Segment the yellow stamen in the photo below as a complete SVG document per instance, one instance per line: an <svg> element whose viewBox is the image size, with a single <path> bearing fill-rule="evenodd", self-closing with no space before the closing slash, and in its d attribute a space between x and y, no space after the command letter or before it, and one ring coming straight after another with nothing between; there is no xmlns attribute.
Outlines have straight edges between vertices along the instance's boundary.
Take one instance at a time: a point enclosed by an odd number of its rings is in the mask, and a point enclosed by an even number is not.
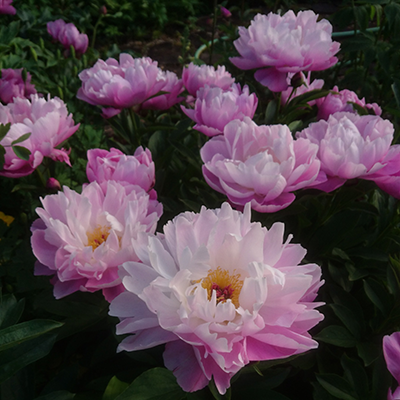
<svg viewBox="0 0 400 400"><path fill-rule="evenodd" d="M222 302L226 302L229 298L237 309L239 306L239 297L243 284L243 280L240 280L240 274L232 274L232 276L228 270L223 270L219 267L215 270L210 269L208 275L201 282L203 288L207 289L208 295L208 299L211 300L213 291L216 291L217 303Z"/></svg>
<svg viewBox="0 0 400 400"><path fill-rule="evenodd" d="M88 246L92 246L93 250L95 249L104 242L105 242L109 235L109 233L110 227L98 226L92 231L93 232L87 233L88 242Z"/></svg>
<svg viewBox="0 0 400 400"><path fill-rule="evenodd" d="M7 225L7 226L11 226L9 225L14 221L14 217L7 215L6 215L2 212L0 210L0 219L4 221Z"/></svg>

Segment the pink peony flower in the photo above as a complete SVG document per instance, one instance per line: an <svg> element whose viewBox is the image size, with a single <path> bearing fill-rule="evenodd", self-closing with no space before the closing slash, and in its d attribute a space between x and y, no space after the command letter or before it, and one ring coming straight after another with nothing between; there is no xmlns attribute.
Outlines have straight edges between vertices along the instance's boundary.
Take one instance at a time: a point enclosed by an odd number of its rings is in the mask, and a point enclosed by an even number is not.
<svg viewBox="0 0 400 400"><path fill-rule="evenodd" d="M246 84L241 91L240 84L233 84L229 90L224 90L218 87L213 87L205 86L197 91L197 98L194 105L194 109L189 109L181 106L182 111L190 118L196 122L195 129L210 137L222 134L227 123L235 119L243 120L246 117L253 117L257 107L258 100L255 94L249 94L249 89Z"/></svg>
<svg viewBox="0 0 400 400"><path fill-rule="evenodd" d="M30 83L31 79L31 75L28 71L27 74L26 81L24 81L22 77L22 73L23 69L1 69L0 88L0 100L4 103L8 103L12 102L14 97L24 98L28 98L32 94L36 94L37 92L34 85Z"/></svg>
<svg viewBox="0 0 400 400"><path fill-rule="evenodd" d="M400 385L400 332L396 332L392 334L384 336L383 341L383 351L385 360L389 371L396 380L398 384ZM400 387L399 385L394 393L389 388L387 400L400 400Z"/></svg>
<svg viewBox="0 0 400 400"><path fill-rule="evenodd" d="M8 14L15 15L16 13L16 9L12 6L11 5L13 2L13 0L0 0L0 14Z"/></svg>
<svg viewBox="0 0 400 400"><path fill-rule="evenodd" d="M372 180L377 184L377 186L395 198L400 199L400 145L391 145L389 150L385 156L381 161L384 166L383 168L378 170L377 172L367 176L363 179Z"/></svg>
<svg viewBox="0 0 400 400"><path fill-rule="evenodd" d="M122 109L133 107L147 109L156 109L165 110L184 99L178 96L183 90L183 83L173 72L164 72L158 67L156 62L147 57L133 59L129 54L121 53L118 61L112 58L105 60L98 60L93 67L85 70L79 74L82 84L78 91L77 97L82 100L94 105L108 106L110 108L102 108L103 114L106 118L119 114ZM164 94L156 95L161 92L168 92Z"/></svg>
<svg viewBox="0 0 400 400"><path fill-rule="evenodd" d="M33 222L31 243L33 252L37 259L35 275L53 275L54 295L57 299L79 290L93 292L101 289L105 297L109 301L123 290L118 273L118 266L127 261L139 261L133 244L140 232L154 232L159 218L162 212L162 205L149 197L145 191L137 187L132 191L115 181L108 181L105 193L95 181L86 185L80 194L64 186L64 191L41 199L43 207L35 209L40 218Z"/></svg>
<svg viewBox="0 0 400 400"><path fill-rule="evenodd" d="M92 149L87 151L88 162L86 170L88 178L90 182L96 181L101 187L106 188L108 180L113 180L119 182L122 186L133 185L137 185L147 192L151 190L154 185L155 179L155 166L149 149L144 150L140 145L136 150L133 156L123 154L120 150L113 148L109 151L100 149Z"/></svg>
<svg viewBox="0 0 400 400"><path fill-rule="evenodd" d="M47 31L54 39L59 41L63 45L65 49L69 50L70 46L73 46L77 54L84 54L87 49L89 41L87 35L79 32L75 25L72 23L67 23L61 19L59 19L47 23Z"/></svg>
<svg viewBox="0 0 400 400"><path fill-rule="evenodd" d="M315 187L318 189L329 192L344 184L346 180L356 178L368 179L368 176L375 173L384 167L384 158L388 153L393 137L394 128L391 122L378 116L369 115L361 116L351 113L343 112L330 115L328 121L322 120L314 123L295 135L299 138L306 138L319 146L318 158L321 162L321 170L326 173L328 180L320 185Z"/></svg>
<svg viewBox="0 0 400 400"><path fill-rule="evenodd" d="M317 99L318 113L318 118L327 120L331 114L333 114L336 112L356 112L356 111L351 103L354 103L364 108L371 109L375 115L381 116L382 111L378 104L374 103L367 105L364 98L360 100L357 95L357 94L352 91L345 89L340 92L337 86L333 87L333 92L337 92L337 94L331 93L327 96L325 98Z"/></svg>
<svg viewBox="0 0 400 400"><path fill-rule="evenodd" d="M241 57L234 57L230 59L233 64L239 68L245 70L257 68L263 68L256 71L255 79L263 85L276 92L282 91L288 88L287 77L288 73L294 73L302 71L315 71L327 69L336 63L337 59L334 55L339 51L340 43L331 41L332 25L325 19L317 22L318 15L311 11L301 11L296 15L290 10L282 16L277 14L270 13L266 15L257 14L248 28L239 27L239 37L234 44Z"/></svg>
<svg viewBox="0 0 400 400"><path fill-rule="evenodd" d="M31 95L30 99L14 98L13 102L6 105L0 104L0 123L3 124L11 123L11 127L8 133L0 142L6 149L4 167L0 172L0 176L12 177L17 178L31 174L41 163L44 157L49 157L56 160L70 164L67 150L55 148L67 139L78 130L79 124L75 125L72 118L72 114L68 114L67 108L64 102L58 98L51 99L49 95L47 100L36 95ZM27 133L31 133L29 138L17 145L27 148L31 153L28 161L23 160L17 157L11 147L11 143Z"/></svg>
<svg viewBox="0 0 400 400"><path fill-rule="evenodd" d="M223 135L215 137L208 141L200 151L203 162L203 174L207 182L214 190L226 194L230 202L236 206L243 207L246 203L250 202L253 209L260 212L274 212L286 207L294 201L295 195L291 192L326 180L325 175L320 173L320 163L316 158L318 147L306 139L293 140L290 130L286 125L257 126L250 118L245 117L243 121L235 120L226 125Z"/></svg>
<svg viewBox="0 0 400 400"><path fill-rule="evenodd" d="M187 212L179 215L164 226L164 235L141 235L137 253L141 262L126 262L121 267L120 274L126 290L110 304L110 314L119 317L121 321L117 326L117 334L133 334L122 341L117 350L134 351L153 347L165 343L164 361L167 368L173 371L179 384L185 391L192 392L203 388L213 378L219 392L223 394L230 385L230 378L251 361L280 359L315 348L319 345L311 337L308 331L324 318L315 308L323 304L314 302L318 289L322 284L320 266L313 264L299 265L306 252L299 244L290 244L291 236L284 242L284 224L275 223L270 230L250 221L250 204L246 206L243 214L234 210L225 202L219 210L209 210L203 207L199 214Z"/></svg>
<svg viewBox="0 0 400 400"><path fill-rule="evenodd" d="M205 65L200 66L190 63L188 66L183 68L182 76L183 84L190 95L196 97L197 90L206 85L210 87L218 87L224 90L229 90L235 80L230 73L226 71L225 66L218 66L217 70L213 66Z"/></svg>
<svg viewBox="0 0 400 400"><path fill-rule="evenodd" d="M285 90L281 92L281 103L286 104L290 97L290 100L294 99L294 98L311 91L322 88L324 84L324 80L320 79L316 79L311 82L310 83L311 77L310 71L306 77L301 71L300 76L302 80L303 84L295 88L290 86ZM290 84L291 80L295 74L289 72L287 79L289 86ZM316 100L311 101L307 103L311 106L316 105Z"/></svg>

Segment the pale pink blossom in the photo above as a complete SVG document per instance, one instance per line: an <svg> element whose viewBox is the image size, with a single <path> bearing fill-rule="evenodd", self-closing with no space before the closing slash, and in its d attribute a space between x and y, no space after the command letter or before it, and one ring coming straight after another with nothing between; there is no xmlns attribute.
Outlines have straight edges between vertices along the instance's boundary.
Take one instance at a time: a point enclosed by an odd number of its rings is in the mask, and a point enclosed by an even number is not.
<svg viewBox="0 0 400 400"><path fill-rule="evenodd" d="M368 115L361 116L357 114L346 112L341 112L330 115L327 121L323 120L311 124L302 131L295 134L299 138L306 138L319 146L318 157L321 162L321 170L326 173L328 180L315 188L328 192L333 190L342 185L349 179L360 178L367 179L378 171L383 168L385 164L384 159L388 152L393 138L394 128L391 122L378 116Z"/></svg>
<svg viewBox="0 0 400 400"><path fill-rule="evenodd" d="M290 86L291 80L296 74L290 73L288 75L287 80L289 84L289 87L281 93L281 103L285 104L289 101L301 95L309 92L313 90L320 89L324 86L324 80L320 79L316 79L311 82L311 76L310 71L306 76L301 72L299 72L302 83L300 86L294 88L294 87ZM316 105L316 100L313 100L307 103L311 106Z"/></svg>
<svg viewBox="0 0 400 400"><path fill-rule="evenodd" d="M15 15L16 13L16 9L11 5L13 2L13 0L0 0L0 14L8 14Z"/></svg>
<svg viewBox="0 0 400 400"><path fill-rule="evenodd" d="M383 341L383 351L385 360L389 371L396 380L400 386L400 336L400 332L394 332L393 334L384 336ZM398 386L394 392L389 388L387 400L400 400L400 387Z"/></svg>
<svg viewBox="0 0 400 400"><path fill-rule="evenodd" d="M200 152L203 163L203 174L207 182L213 189L226 195L231 203L240 208L249 202L254 210L261 212L274 212L286 207L294 201L295 196L292 192L299 189L312 186L327 179L325 175L320 173L320 163L316 156L318 147L307 139L294 140L288 127L284 125L257 126L251 119L246 117L243 121L235 120L231 122L225 127L224 134L213 138L204 145Z"/></svg>
<svg viewBox="0 0 400 400"><path fill-rule="evenodd" d="M31 74L27 72L25 81L23 80L22 73L23 69L22 68L18 69L1 69L0 88L0 100L4 103L11 103L14 97L27 98L32 94L36 94L37 92L34 85L30 83L31 81Z"/></svg>
<svg viewBox="0 0 400 400"><path fill-rule="evenodd" d="M235 119L243 120L246 117L253 117L257 108L258 100L254 93L250 94L247 84L241 89L240 84L232 84L229 90L224 90L218 87L210 87L207 85L197 91L197 97L194 105L194 109L187 108L180 106L184 113L191 119L196 122L195 129L210 137L222 134L225 126L231 121Z"/></svg>
<svg viewBox="0 0 400 400"><path fill-rule="evenodd" d="M63 192L47 196L41 200L43 207L35 209L40 218L33 222L31 242L33 252L37 259L35 275L54 275L51 281L54 286L54 296L58 299L79 290L93 292L101 289L106 299L110 300L122 291L121 280L118 275L118 266L127 261L138 261L133 242L137 239L139 232L154 232L162 210L161 204L154 200L142 189L129 190L117 182L108 180L105 192L95 181L83 187L81 195L65 186Z"/></svg>
<svg viewBox="0 0 400 400"><path fill-rule="evenodd" d="M359 99L356 93L352 91L345 89L340 91L336 85L330 94L323 98L317 99L316 103L318 107L318 118L327 120L331 114L333 114L336 112L357 112L352 103L354 103L362 107L370 110L376 115L381 115L382 111L377 103L366 103L364 97L363 99Z"/></svg>
<svg viewBox="0 0 400 400"><path fill-rule="evenodd" d="M190 63L188 66L183 68L182 77L183 84L190 95L196 97L197 90L206 85L210 87L218 87L224 90L228 90L234 82L235 80L227 70L226 72L225 66L218 66L216 70L213 66L205 65L200 66Z"/></svg>
<svg viewBox="0 0 400 400"><path fill-rule="evenodd" d="M134 351L149 348L166 343L164 361L167 368L173 371L179 385L186 391L191 392L204 388L212 378L219 392L224 395L233 375L251 361L271 360L284 358L317 348L318 343L312 339L308 331L324 318L315 308L323 304L314 302L319 288L322 284L320 267L315 264L299 265L307 252L300 245L290 243L292 235L284 242L284 224L276 223L268 230L259 223L251 222L250 205L246 206L243 214L232 209L228 203L224 203L220 209L210 210L203 207L198 214L187 212L179 215L165 225L163 234L141 236L136 250L141 262L126 262L121 266L120 273L125 291L111 302L109 314L119 317L121 321L117 326L117 334L131 334L120 342L118 350Z"/></svg>
<svg viewBox="0 0 400 400"><path fill-rule="evenodd" d="M122 186L131 185L136 185L149 192L155 184L155 166L149 149L144 150L141 146L136 149L134 155L125 155L119 149L111 148L110 151L101 149L90 149L87 153L88 162L86 170L87 176L90 182L96 181L103 188L107 186L107 181L112 180L119 182Z"/></svg>
<svg viewBox="0 0 400 400"><path fill-rule="evenodd" d="M371 180L376 183L378 187L392 196L400 200L400 145L391 145L389 150L385 156L381 161L384 166L383 168L378 170L377 172L367 176L363 178L366 179Z"/></svg>
<svg viewBox="0 0 400 400"><path fill-rule="evenodd" d="M42 162L44 157L49 157L54 160L64 162L70 165L68 153L65 149L57 149L56 147L62 143L78 130L79 124L75 125L72 118L72 114L68 114L67 108L64 102L58 98L41 98L37 94L31 95L30 99L14 98L13 102L6 105L0 104L0 124L12 123L9 131L0 143L6 149L4 166L0 173L0 175L4 176L17 178L31 174ZM11 143L27 133L31 134L29 138L18 144L31 152L28 160L23 160L17 157L11 147Z"/></svg>
<svg viewBox="0 0 400 400"><path fill-rule="evenodd" d="M79 74L82 84L76 97L93 105L107 106L102 109L104 117L108 118L120 113L123 108L148 109L154 109L165 110L184 99L178 95L183 91L183 82L173 72L161 70L156 62L147 57L135 58L128 54L121 53L118 61L110 57L105 61L99 59L92 68L86 69Z"/></svg>
<svg viewBox="0 0 400 400"><path fill-rule="evenodd" d="M67 23L61 19L59 19L47 23L47 31L53 38L61 43L65 49L69 50L71 45L73 46L77 54L84 54L87 49L89 41L87 35L79 32L79 31L73 23Z"/></svg>
<svg viewBox="0 0 400 400"><path fill-rule="evenodd" d="M248 28L239 27L239 39L233 42L241 57L230 58L231 62L240 69L258 69L255 73L255 79L263 85L276 92L282 91L288 88L287 77L288 73L294 73L304 71L314 71L325 70L336 63L337 59L334 55L339 51L340 43L331 41L332 27L328 20L323 19L317 22L318 16L312 10L300 11L297 15L290 9L283 16L271 13L267 15L257 14Z"/></svg>

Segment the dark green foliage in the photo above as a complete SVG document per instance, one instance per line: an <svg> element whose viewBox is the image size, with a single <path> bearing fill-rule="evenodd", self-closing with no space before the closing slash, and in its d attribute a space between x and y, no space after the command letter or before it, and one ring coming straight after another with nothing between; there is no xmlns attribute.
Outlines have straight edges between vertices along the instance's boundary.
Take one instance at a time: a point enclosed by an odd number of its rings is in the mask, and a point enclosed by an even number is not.
<svg viewBox="0 0 400 400"><path fill-rule="evenodd" d="M383 116L395 123L397 144L400 113L400 0L382 0L329 2L337 11L328 17L333 23L335 32L345 31L345 36L338 35L341 45L338 64L329 70L313 74L326 80L324 88L296 97L283 107L278 97L254 81L252 71L239 71L228 60L237 53L232 43L237 37L237 25L247 26L254 13L282 9L305 9L306 3L290 1L223 1L234 12L231 21L216 17L218 40L204 26L203 16L212 17L213 3L196 0L94 0L89 2L66 0L14 0L17 16L0 15L5 21L0 28L0 68L22 68L30 74L38 92L63 98L80 129L62 146L70 149L71 168L47 159L31 176L15 179L0 177L0 211L15 219L9 224L0 219L0 364L1 400L73 400L183 399L187 400L265 398L271 400L367 400L384 399L393 382L382 356L382 337L400 329L400 203L368 181L349 181L342 187L329 194L310 189L296 193L297 200L286 209L272 214L252 213L253 219L268 227L278 220L285 223L286 235L293 234L294 241L307 249L306 261L321 265L324 282L318 296L325 319L310 332L319 343L318 350L285 359L249 364L232 378L232 386L223 397L212 384L196 393L184 393L171 372L163 368L163 346L131 353L115 351L121 338L115 334L116 319L108 315L108 304L100 293L76 293L56 301L48 277L34 277L35 260L30 244L30 228L37 215L34 210L40 206L40 198L56 192L45 187L48 177L55 177L60 183L78 191L86 182L86 151L91 148L116 147L131 155L139 145L150 149L156 166L156 190L165 210L157 229L160 233L164 224L182 211L199 211L200 207L217 208L227 198L209 188L202 175L199 151L207 139L192 128L192 122L182 114L178 105L167 112L146 111L139 114L126 111L109 120L102 120L99 109L76 99L76 93L81 83L77 74L100 58L118 57L120 45L138 39L159 37L167 28L182 31L181 65L193 59L191 41L194 30L201 37L202 51L194 62L201 65L207 59L225 65L240 84L247 84L260 100L255 120L259 124L287 123L294 133L316 120L316 109L307 102L326 96L334 85L355 91L369 102L376 102L383 108ZM52 42L45 23L58 18L73 23L90 37L90 49L80 57ZM25 159L30 155L23 146L27 133L10 144L18 157ZM0 124L0 141L8 134L9 126ZM0 145L0 171L4 163L5 148ZM360 115L369 110L352 105Z"/></svg>

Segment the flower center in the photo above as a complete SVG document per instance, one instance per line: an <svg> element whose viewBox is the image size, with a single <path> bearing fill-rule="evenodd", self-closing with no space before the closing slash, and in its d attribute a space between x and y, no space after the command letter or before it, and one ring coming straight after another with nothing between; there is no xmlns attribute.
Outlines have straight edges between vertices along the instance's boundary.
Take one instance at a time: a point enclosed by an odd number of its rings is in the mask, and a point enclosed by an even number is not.
<svg viewBox="0 0 400 400"><path fill-rule="evenodd" d="M229 298L237 309L239 305L239 295L243 285L243 280L240 280L240 274L232 274L232 276L228 270L222 270L220 266L215 270L209 270L208 276L204 278L201 283L203 288L207 289L208 294L208 298L210 301L214 290L216 292L217 304L221 302L226 302Z"/></svg>
<svg viewBox="0 0 400 400"><path fill-rule="evenodd" d="M109 231L110 229L109 227L101 226L97 226L92 232L88 233L87 234L88 242L88 246L92 246L93 250L94 250L104 242L105 242L109 235Z"/></svg>

